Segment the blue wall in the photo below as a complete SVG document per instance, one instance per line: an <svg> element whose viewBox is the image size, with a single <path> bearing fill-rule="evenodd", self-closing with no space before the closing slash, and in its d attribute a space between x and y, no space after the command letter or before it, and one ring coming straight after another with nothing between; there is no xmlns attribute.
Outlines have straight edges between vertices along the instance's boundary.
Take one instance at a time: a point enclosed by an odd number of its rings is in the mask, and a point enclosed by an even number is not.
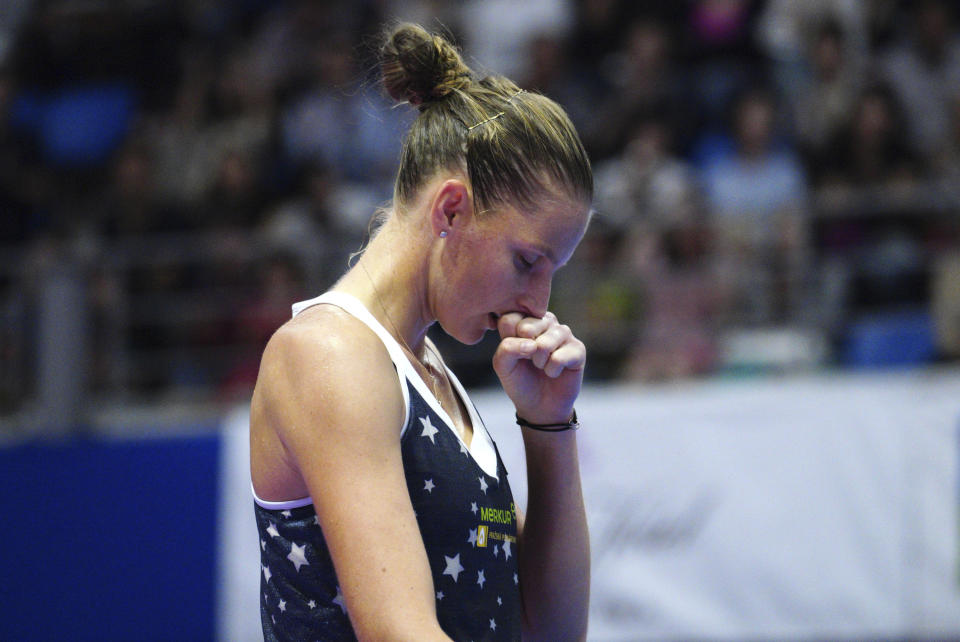
<svg viewBox="0 0 960 642"><path fill-rule="evenodd" d="M212 431L209 436L135 441L80 440L56 444L30 444L0 450L0 516L0 640L210 640L214 638L219 436Z"/></svg>

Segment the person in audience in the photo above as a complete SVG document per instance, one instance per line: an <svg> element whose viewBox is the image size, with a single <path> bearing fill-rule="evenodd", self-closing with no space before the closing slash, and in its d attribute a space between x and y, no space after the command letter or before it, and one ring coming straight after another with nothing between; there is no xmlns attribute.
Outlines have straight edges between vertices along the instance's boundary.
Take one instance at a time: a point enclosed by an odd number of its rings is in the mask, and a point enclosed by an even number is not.
<svg viewBox="0 0 960 642"><path fill-rule="evenodd" d="M702 170L704 188L719 259L733 288L741 324L767 324L780 322L799 306L802 284L799 279L808 254L807 185L806 174L797 152L777 138L777 109L773 94L763 87L751 87L742 92L732 105L732 151L719 153L708 160Z"/></svg>

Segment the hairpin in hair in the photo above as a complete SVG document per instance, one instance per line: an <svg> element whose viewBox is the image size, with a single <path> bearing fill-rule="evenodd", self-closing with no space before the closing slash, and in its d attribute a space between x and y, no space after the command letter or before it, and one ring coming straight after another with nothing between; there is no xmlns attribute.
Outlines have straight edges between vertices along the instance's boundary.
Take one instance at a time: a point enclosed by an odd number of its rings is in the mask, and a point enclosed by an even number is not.
<svg viewBox="0 0 960 642"><path fill-rule="evenodd" d="M504 111L500 111L492 116L475 124L475 125L466 128L468 132L475 128L492 121L497 119L505 113ZM509 104L518 96L527 90L519 89L516 93L509 97L505 102Z"/></svg>
<svg viewBox="0 0 960 642"><path fill-rule="evenodd" d="M504 111L500 111L493 116L479 122L474 125L467 128L468 131L470 131L477 127L492 121L498 118L504 114Z"/></svg>

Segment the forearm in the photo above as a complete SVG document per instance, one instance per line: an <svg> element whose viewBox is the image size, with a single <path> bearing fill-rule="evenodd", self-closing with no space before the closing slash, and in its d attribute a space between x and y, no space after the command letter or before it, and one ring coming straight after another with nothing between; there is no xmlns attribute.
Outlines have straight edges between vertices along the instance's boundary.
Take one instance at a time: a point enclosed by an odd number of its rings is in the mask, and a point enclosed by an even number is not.
<svg viewBox="0 0 960 642"><path fill-rule="evenodd" d="M588 531L582 494L575 432L545 433L523 428L527 464L528 486L528 507L519 546L519 561L524 609L525 631L531 639L556 640L576 640L585 638L589 600L590 559Z"/></svg>

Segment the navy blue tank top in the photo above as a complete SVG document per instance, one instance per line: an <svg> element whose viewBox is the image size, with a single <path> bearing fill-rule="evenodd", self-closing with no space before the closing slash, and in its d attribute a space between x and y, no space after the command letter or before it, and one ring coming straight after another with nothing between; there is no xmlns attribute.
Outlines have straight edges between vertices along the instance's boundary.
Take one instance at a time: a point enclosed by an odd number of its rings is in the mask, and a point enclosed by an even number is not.
<svg viewBox="0 0 960 642"><path fill-rule="evenodd" d="M407 487L432 572L439 625L454 640L519 640L521 622L515 508L504 465L495 446L461 384L448 369L448 377L470 413L475 432L469 449L453 428L451 420L407 359L397 342L355 298L342 293L330 292L294 306L294 314L319 303L336 304L369 326L381 338L396 366L407 412L401 431L401 448ZM311 498L286 502L268 502L255 497L255 512L261 547L260 610L265 641L305 641L356 640Z"/></svg>

